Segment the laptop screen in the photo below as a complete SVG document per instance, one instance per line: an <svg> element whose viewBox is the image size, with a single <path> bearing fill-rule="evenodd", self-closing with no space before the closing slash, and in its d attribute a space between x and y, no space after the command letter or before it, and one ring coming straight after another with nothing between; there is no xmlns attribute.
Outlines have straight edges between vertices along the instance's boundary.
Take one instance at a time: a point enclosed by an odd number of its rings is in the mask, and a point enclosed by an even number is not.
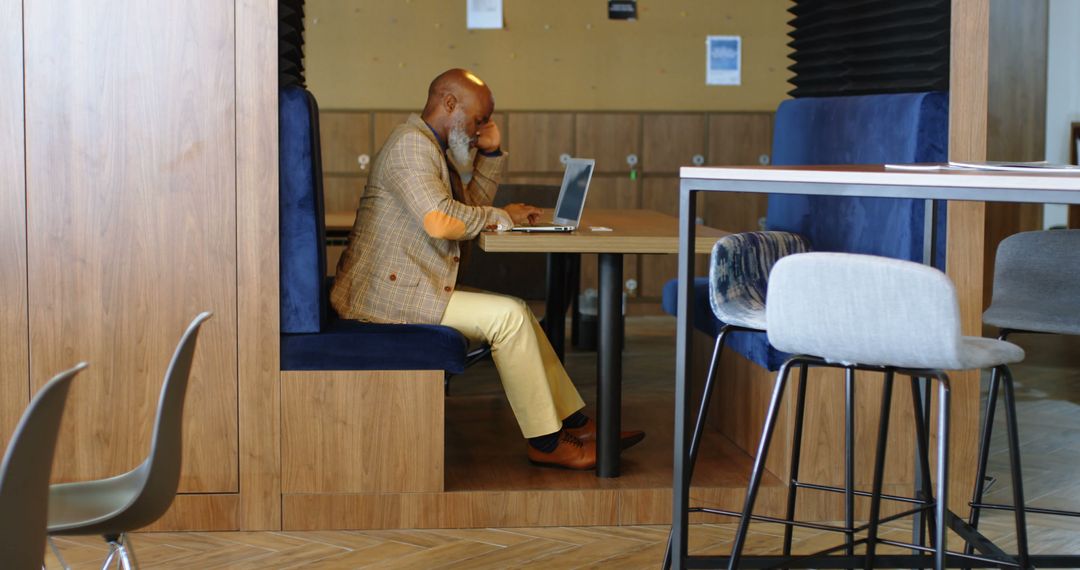
<svg viewBox="0 0 1080 570"><path fill-rule="evenodd" d="M563 187L560 194L554 217L557 223L571 223L576 224L580 219L595 162L590 159L570 159L567 164L563 182Z"/></svg>

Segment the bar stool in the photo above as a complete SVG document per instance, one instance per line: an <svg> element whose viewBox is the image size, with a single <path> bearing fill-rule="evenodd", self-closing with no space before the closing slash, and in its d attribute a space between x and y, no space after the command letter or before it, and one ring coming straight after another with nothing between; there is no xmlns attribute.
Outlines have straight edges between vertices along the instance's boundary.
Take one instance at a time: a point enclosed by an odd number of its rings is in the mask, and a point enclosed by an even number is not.
<svg viewBox="0 0 1080 570"><path fill-rule="evenodd" d="M1053 230L1018 233L1007 238L998 245L995 266L992 303L983 316L983 322L1001 329L998 339L1005 340L1011 333L1022 332L1070 335L1080 335L1080 230ZM1010 440L1017 433L1017 415L1011 377L992 374L990 382L980 440L976 485L973 494L969 524L977 528L982 509L1015 510L1024 504L1014 496L1014 505L984 504L985 478L997 399L1004 379L1005 411ZM1079 517L1080 512L1023 506L1024 512ZM1009 462L1013 480L1021 478L1019 460ZM1074 562L1080 562L1080 556L1074 556Z"/></svg>
<svg viewBox="0 0 1080 570"><path fill-rule="evenodd" d="M777 231L733 233L717 241L711 253L709 283L709 303L715 318L723 323L716 338L691 440L686 472L686 482L688 486L692 478L707 414L724 345L729 334L736 331L764 332L766 328L765 301L769 272L778 260L788 255L810 251L810 244L804 237L793 233ZM663 567L668 568L671 563L672 538L670 534ZM688 512L708 512L708 509L685 506Z"/></svg>
<svg viewBox="0 0 1080 570"><path fill-rule="evenodd" d="M881 257L835 253L807 253L779 259L770 275L766 313L768 339L776 349L798 355L786 361L779 371L764 426L732 552L726 561L728 568L786 566L794 559L742 557L750 520L763 518L752 514L789 371L794 364L845 368L847 392L854 390L855 370L879 371L885 376L871 493L854 491L851 478L854 451L850 432L845 459L848 482L845 490L849 511L853 495L870 496L870 521L856 528L850 518L843 527L794 521L790 508L788 520L780 521L787 528L798 526L845 533L845 543L811 555L818 568L852 567L853 562L872 569L879 562L888 567L924 567L927 552L933 551L933 568L944 568L947 560L972 565L1028 567L1026 544L1021 543L1018 560L1009 557L948 510L949 379L944 370L994 368L999 375L1009 378L1008 364L1023 360L1024 351L1005 341L961 336L959 313L954 286L942 272L920 264ZM880 538L878 532L892 384L895 373L916 378L934 378L938 385L937 499L907 500L918 505L903 516L934 508L932 548ZM947 551L947 533L950 527L968 541L975 541L982 557ZM914 555L876 555L877 544L886 544L920 551ZM928 458L920 432L918 450L924 473L928 473ZM801 401L796 410L795 445L801 443ZM1024 529L1023 510L1017 510L1017 534L1021 537ZM793 487L798 473L798 449L793 449ZM1019 465L1017 440L1010 438L1010 452ZM1021 480L1015 479L1014 494L1022 500ZM866 554L856 557L854 547L865 543ZM849 431L854 427L850 408L847 423ZM866 530L867 537L855 540L855 534ZM844 549L847 556L827 556Z"/></svg>

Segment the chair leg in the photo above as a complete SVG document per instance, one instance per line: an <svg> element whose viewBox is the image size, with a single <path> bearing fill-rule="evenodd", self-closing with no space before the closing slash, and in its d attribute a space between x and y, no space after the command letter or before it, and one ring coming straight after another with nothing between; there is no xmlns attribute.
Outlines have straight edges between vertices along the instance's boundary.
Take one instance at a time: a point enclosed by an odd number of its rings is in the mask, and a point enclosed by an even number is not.
<svg viewBox="0 0 1080 570"><path fill-rule="evenodd" d="M102 566L102 570L107 570L112 567L114 560L115 560L119 566L118 545L115 541L108 540L109 550L108 554Z"/></svg>
<svg viewBox="0 0 1080 570"><path fill-rule="evenodd" d="M931 481L929 461L929 436L927 427L929 402L924 405L924 396L920 388L920 384L930 380L919 377L911 377L911 394L916 432L917 459L919 463L920 486L922 490L919 498L928 503L934 503L933 489ZM927 517L921 511L917 516L913 531L913 543L921 545L928 527L930 535L931 547L936 533L936 527L933 517ZM925 393L929 396L929 388Z"/></svg>
<svg viewBox="0 0 1080 570"><path fill-rule="evenodd" d="M875 568L875 554L878 531L882 488L891 408L891 400L894 374L893 370L887 370L884 374L882 401L880 415L879 430L874 467L868 531L866 546L866 557L865 568Z"/></svg>
<svg viewBox="0 0 1080 570"><path fill-rule="evenodd" d="M998 396L1000 389L1000 376L999 369L995 367L991 373L985 410L979 445L979 453L973 493L971 510L968 522L971 527L977 529L982 509L977 505L982 503L985 490L985 480ZM974 548L973 544L966 544L964 553L970 555L974 553Z"/></svg>
<svg viewBox="0 0 1080 570"><path fill-rule="evenodd" d="M707 413L723 348L728 334L730 330L728 326L723 326L716 339L706 379L691 441L686 468L686 485L689 486L692 479ZM671 568L673 543L672 545L673 532L669 530L669 536L664 560L663 569ZM688 509L688 504L683 506Z"/></svg>
<svg viewBox="0 0 1080 570"><path fill-rule="evenodd" d="M844 496L846 551L847 556L854 556L854 491L855 433L855 369L848 366L845 370L845 473Z"/></svg>
<svg viewBox="0 0 1080 570"><path fill-rule="evenodd" d="M1011 471L1015 522L1017 539L1018 559L1021 568L1029 568L1025 504L1022 475L1020 451L1013 379L1010 369L1003 365L998 368L1004 380L1004 398L1009 446L1010 465Z"/></svg>
<svg viewBox="0 0 1080 570"><path fill-rule="evenodd" d="M808 367L804 362L800 366L799 389L798 387L794 423L791 462L789 476L789 482L785 520L791 522L795 520L795 513L797 501L797 483L799 476L799 468L801 460L801 448L803 431ZM793 526L786 524L784 532L783 555L786 557L790 556L793 537Z"/></svg>
<svg viewBox="0 0 1080 570"><path fill-rule="evenodd" d="M939 383L938 438L937 460L938 464L938 477L937 500L935 506L935 553L934 566L935 570L941 570L945 568L947 545L947 530L946 519L948 511L948 445L949 435L950 391L948 376L942 372L936 375Z"/></svg>
<svg viewBox="0 0 1080 570"><path fill-rule="evenodd" d="M63 570L70 570L70 566L67 564L55 542L52 536L48 536L47 539L48 544L55 557L56 557L60 565Z"/></svg>
<svg viewBox="0 0 1080 570"><path fill-rule="evenodd" d="M728 566L729 570L734 570L738 568L757 494L764 471L765 461L776 424L783 393L793 360L786 361L779 371L765 421L747 490L744 507L734 541Z"/></svg>

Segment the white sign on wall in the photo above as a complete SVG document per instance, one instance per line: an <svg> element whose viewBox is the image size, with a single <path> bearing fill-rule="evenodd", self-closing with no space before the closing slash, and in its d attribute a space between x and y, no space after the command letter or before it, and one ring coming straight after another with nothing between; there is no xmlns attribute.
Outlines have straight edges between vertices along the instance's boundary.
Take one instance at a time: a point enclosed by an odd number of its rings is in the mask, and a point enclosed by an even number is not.
<svg viewBox="0 0 1080 570"><path fill-rule="evenodd" d="M741 36L707 36L706 45L706 85L741 85Z"/></svg>
<svg viewBox="0 0 1080 570"><path fill-rule="evenodd" d="M467 29L503 29L503 5L502 0L466 0L467 4Z"/></svg>

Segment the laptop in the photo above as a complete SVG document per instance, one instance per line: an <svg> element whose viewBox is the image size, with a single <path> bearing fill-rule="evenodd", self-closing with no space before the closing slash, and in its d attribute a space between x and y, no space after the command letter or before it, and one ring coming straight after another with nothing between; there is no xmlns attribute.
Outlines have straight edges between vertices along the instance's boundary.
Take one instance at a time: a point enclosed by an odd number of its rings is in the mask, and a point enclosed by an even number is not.
<svg viewBox="0 0 1080 570"><path fill-rule="evenodd" d="M540 223L515 226L510 231L533 232L568 232L576 230L579 224L596 160L590 159L572 158L567 161L564 177L555 209L552 223Z"/></svg>

